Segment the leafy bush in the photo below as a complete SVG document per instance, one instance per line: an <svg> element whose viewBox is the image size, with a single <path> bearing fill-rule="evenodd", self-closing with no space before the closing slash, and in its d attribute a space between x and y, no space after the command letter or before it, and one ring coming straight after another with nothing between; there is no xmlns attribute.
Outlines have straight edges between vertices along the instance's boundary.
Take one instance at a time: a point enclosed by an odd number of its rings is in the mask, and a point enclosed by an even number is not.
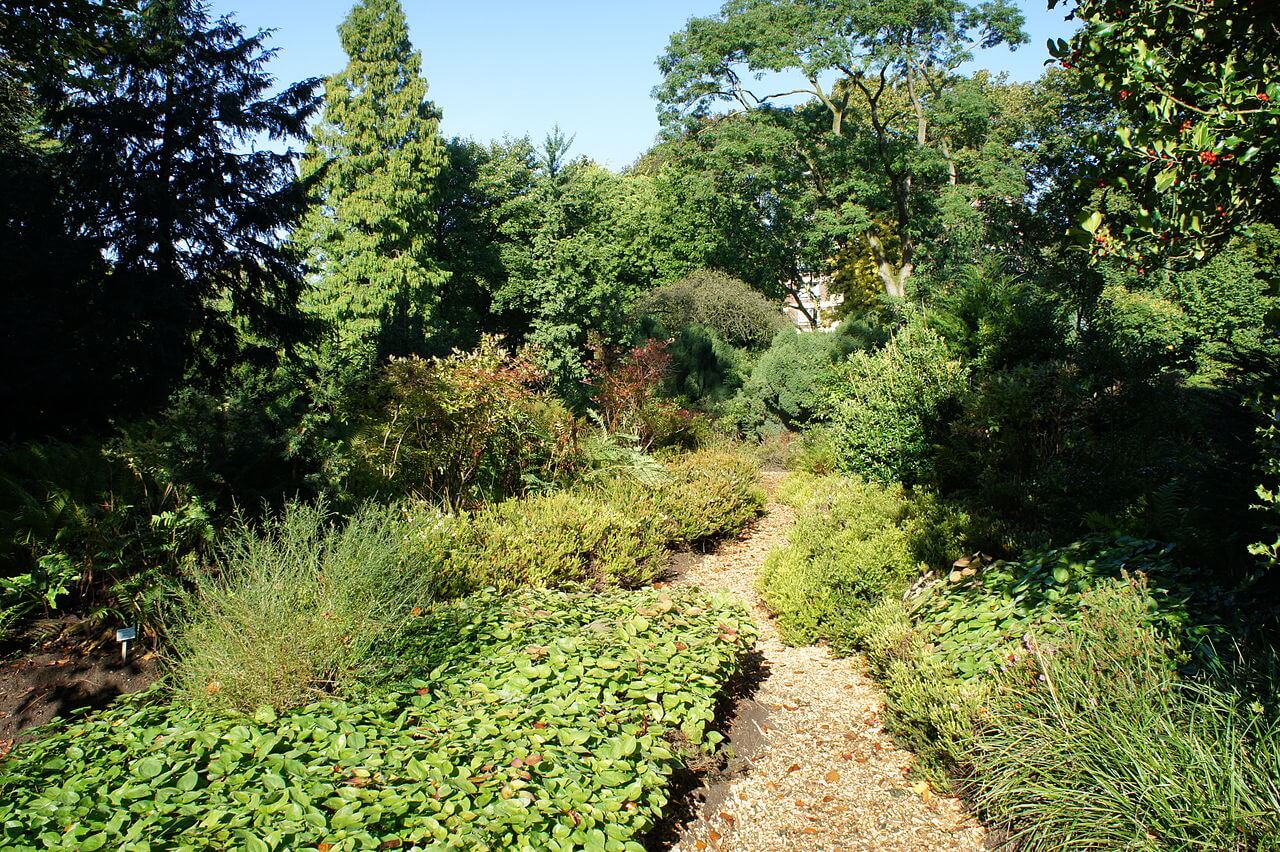
<svg viewBox="0 0 1280 852"><path fill-rule="evenodd" d="M695 425L696 415L682 409L676 402L661 397L660 390L670 373L671 357L666 342L652 340L622 352L613 351L601 345L596 348L596 358L591 364L592 401L596 404L598 422L611 434L628 437L636 441L641 449L648 450L664 446L692 446L698 443L699 428Z"/></svg>
<svg viewBox="0 0 1280 852"><path fill-rule="evenodd" d="M856 352L834 371L824 409L844 469L885 482L922 480L934 466L933 451L938 425L946 421L958 404L968 380L968 369L951 355L941 337L916 321L901 328L884 348L871 353Z"/></svg>
<svg viewBox="0 0 1280 852"><path fill-rule="evenodd" d="M1238 353L1266 351L1269 337L1274 337L1275 313L1280 304L1276 283L1280 267L1280 231L1272 225L1257 223L1251 228L1247 239L1237 238L1199 267L1168 275L1159 291L1182 310L1195 339L1198 372L1213 372L1216 362L1238 363Z"/></svg>
<svg viewBox="0 0 1280 852"><path fill-rule="evenodd" d="M323 506L293 503L259 531L242 522L222 550L218 574L199 576L183 622L175 635L177 688L192 700L248 710L264 704L283 709L305 703L322 694L344 690L360 677L370 648L383 633L396 628L413 607L427 603L433 587L432 570L418 536L410 536L399 510L369 505L360 508L341 526Z"/></svg>
<svg viewBox="0 0 1280 852"><path fill-rule="evenodd" d="M470 582L477 587L493 586L505 592L528 585L539 587L589 583L600 588L615 585L634 587L652 579L664 566L665 543L661 530L646 523L633 510L596 497L584 489L525 497L488 507L474 514L466 533L475 544L459 555L468 565Z"/></svg>
<svg viewBox="0 0 1280 852"><path fill-rule="evenodd" d="M456 848L637 850L669 799L667 783L688 749L711 748L720 736L710 728L717 698L755 637L741 606L694 590L601 595L529 592L507 597L480 595L426 614L382 650L384 678L353 702L328 699L279 714L265 707L248 716L189 702L155 703L157 694L131 697L98 715L18 747L0 767L0 845L18 850L128 848L145 845L251 849L450 847Z"/></svg>
<svg viewBox="0 0 1280 852"><path fill-rule="evenodd" d="M661 286L646 296L638 306L637 313L657 321L664 333L672 334L689 325L701 326L728 344L749 349L762 349L769 345L774 336L788 325L779 305L769 300L744 282L725 274L711 270L700 270L678 281Z"/></svg>
<svg viewBox="0 0 1280 852"><path fill-rule="evenodd" d="M972 561L951 571L945 579L907 601L888 596L868 612L861 638L871 671L886 689L886 726L920 756L922 769L942 786L948 782L948 773L969 776L968 753L978 726L986 724L989 701L1007 673L1025 665L1031 648L1074 641L1089 621L1089 601L1109 595L1140 594L1143 605L1134 622L1182 639L1177 662L1183 666L1194 660L1203 669L1217 665L1209 641L1225 637L1206 612L1190 612L1186 603L1194 577L1174 563L1168 546L1143 540L1096 537L1064 547L1031 553L1021 563Z"/></svg>
<svg viewBox="0 0 1280 852"><path fill-rule="evenodd" d="M375 494L418 497L462 505L500 499L522 492L531 480L550 481L573 464L579 425L563 407L535 391L543 375L526 359L508 354L497 338L485 337L475 350L442 358L393 358L363 398L353 401L357 426L351 447L355 462L351 477L353 493L365 496Z"/></svg>
<svg viewBox="0 0 1280 852"><path fill-rule="evenodd" d="M1267 481L1257 487L1257 495L1262 502L1256 508L1266 511L1269 517L1268 533L1275 536L1275 540L1257 542L1250 544L1250 552L1264 560L1273 569L1280 568L1280 394L1261 395L1252 404L1262 421L1258 429L1258 440L1261 450L1263 475Z"/></svg>
<svg viewBox="0 0 1280 852"><path fill-rule="evenodd" d="M787 489L789 499L797 505L799 517L787 546L769 554L758 578L763 600L776 615L783 639L791 644L828 640L836 650L846 653L861 645L868 627L867 614L883 597L900 595L927 564L921 560L938 558L959 547L954 524L944 522L940 508L929 497L911 497L900 487L844 478L803 479L796 477Z"/></svg>
<svg viewBox="0 0 1280 852"><path fill-rule="evenodd" d="M634 480L651 483L663 479L667 476L666 468L658 459L634 446L633 442L612 434L603 429L595 429L586 435L579 446L582 468L579 477L582 482L601 483L617 479Z"/></svg>
<svg viewBox="0 0 1280 852"><path fill-rule="evenodd" d="M677 401L655 397L636 411L632 420L634 434L618 435L614 437L634 442L645 452L665 450L695 450L713 441L714 433L712 425L706 416L696 411L685 408Z"/></svg>
<svg viewBox="0 0 1280 852"><path fill-rule="evenodd" d="M996 268L982 264L971 266L934 297L922 321L945 339L952 351L960 354L983 371L996 371L1028 364L1059 360L1067 354L1069 333L1061 304L1033 282L1007 277Z"/></svg>
<svg viewBox="0 0 1280 852"><path fill-rule="evenodd" d="M1052 641L1037 639L1026 664L1008 674L987 705L980 733L968 754L974 769L970 780L979 806L1024 849L1269 849L1280 845L1280 716L1236 686L1186 680L1178 676L1179 646L1150 620L1151 601L1140 585L1106 584L1083 594L1076 625Z"/></svg>
<svg viewBox="0 0 1280 852"><path fill-rule="evenodd" d="M1094 369L1107 375L1146 381L1167 369L1190 366L1194 347L1193 331L1190 320L1178 305L1153 293L1128 290L1116 284L1105 289L1099 299L1091 324L1091 354Z"/></svg>

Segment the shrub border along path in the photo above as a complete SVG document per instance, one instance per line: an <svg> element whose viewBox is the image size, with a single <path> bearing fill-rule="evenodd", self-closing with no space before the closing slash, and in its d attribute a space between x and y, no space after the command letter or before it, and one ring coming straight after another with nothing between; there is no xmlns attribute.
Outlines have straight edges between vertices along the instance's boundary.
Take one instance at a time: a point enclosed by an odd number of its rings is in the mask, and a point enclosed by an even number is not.
<svg viewBox="0 0 1280 852"><path fill-rule="evenodd" d="M762 656L761 678L751 699L739 704L731 733L736 771L703 787L701 813L681 828L673 851L714 849L762 852L769 850L983 850L985 830L956 798L935 794L927 784L909 778L913 755L897 747L881 726L882 694L855 658L841 659L822 646L785 647L771 616L756 593L756 575L768 552L785 544L795 511L771 498L764 518L742 538L694 561L673 583L730 593L746 604L761 632L756 648ZM768 470L762 476L771 495L783 475Z"/></svg>

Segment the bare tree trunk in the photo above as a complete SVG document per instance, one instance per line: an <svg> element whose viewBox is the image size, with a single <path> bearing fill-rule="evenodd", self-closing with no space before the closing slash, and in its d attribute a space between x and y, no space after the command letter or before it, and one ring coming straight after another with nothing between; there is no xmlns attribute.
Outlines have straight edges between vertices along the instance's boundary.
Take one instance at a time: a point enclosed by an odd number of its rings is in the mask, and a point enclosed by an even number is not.
<svg viewBox="0 0 1280 852"><path fill-rule="evenodd" d="M812 330L818 330L820 318L818 309L811 310L804 305L801 295L806 288L801 277L797 275L790 280L783 282L783 288L794 304L798 311L802 314Z"/></svg>
<svg viewBox="0 0 1280 852"><path fill-rule="evenodd" d="M893 298L904 298L906 283L913 271L914 264L908 261L896 266L885 249L882 240L872 232L868 230L866 237L878 275L884 286L886 294Z"/></svg>

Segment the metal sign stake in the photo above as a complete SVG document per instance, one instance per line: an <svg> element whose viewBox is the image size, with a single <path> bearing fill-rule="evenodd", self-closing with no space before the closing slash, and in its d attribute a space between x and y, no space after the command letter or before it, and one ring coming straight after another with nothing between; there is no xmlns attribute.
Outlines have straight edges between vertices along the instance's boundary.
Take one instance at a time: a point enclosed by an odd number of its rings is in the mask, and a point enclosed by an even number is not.
<svg viewBox="0 0 1280 852"><path fill-rule="evenodd" d="M129 627L127 628L121 628L116 631L116 640L121 643L121 652L122 662L127 662L129 641L136 638L136 628Z"/></svg>

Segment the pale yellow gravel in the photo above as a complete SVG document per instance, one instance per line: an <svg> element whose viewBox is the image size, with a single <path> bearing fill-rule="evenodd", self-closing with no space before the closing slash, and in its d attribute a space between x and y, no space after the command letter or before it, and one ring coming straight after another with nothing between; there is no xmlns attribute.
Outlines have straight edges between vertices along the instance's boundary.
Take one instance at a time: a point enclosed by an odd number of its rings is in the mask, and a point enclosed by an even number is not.
<svg viewBox="0 0 1280 852"><path fill-rule="evenodd" d="M742 538L694 560L671 582L727 591L741 599L750 609L762 633L757 647L762 655L764 675L751 699L758 703L746 724L756 731L737 772L703 790L707 800L680 831L673 850L741 850L745 852L780 850L977 850L986 848L984 829L957 799L940 795L909 776L913 755L897 747L881 725L882 696L856 659L835 658L825 647L787 647L781 642L773 622L756 593L755 576L767 552L784 545L795 516L790 508L770 499L766 515ZM765 473L771 493L781 474Z"/></svg>

